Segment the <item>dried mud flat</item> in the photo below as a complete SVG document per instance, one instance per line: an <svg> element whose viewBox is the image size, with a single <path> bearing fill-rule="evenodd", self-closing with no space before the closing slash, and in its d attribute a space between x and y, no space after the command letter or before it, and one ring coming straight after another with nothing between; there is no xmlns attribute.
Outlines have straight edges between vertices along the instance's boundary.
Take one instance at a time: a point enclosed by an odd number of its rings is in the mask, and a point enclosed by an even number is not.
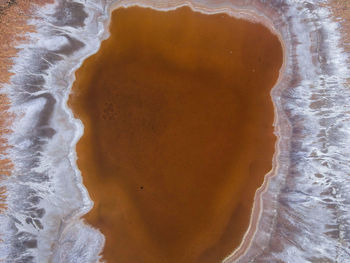
<svg viewBox="0 0 350 263"><path fill-rule="evenodd" d="M1 161L1 185L4 209L0 216L1 231L0 258L5 261L46 262L97 262L104 243L104 238L98 231L85 224L81 218L91 207L92 203L82 182L80 173L76 166L75 146L84 130L79 120L74 119L66 104L76 69L80 66L83 60L98 50L101 40L108 37L108 23L112 7L133 5L148 6L156 9L169 10L185 4L203 12L226 12L239 17L253 19L263 23L279 36L284 45L285 56L284 67L278 83L271 92L275 108L275 132L278 138L272 171L268 174L262 187L257 191L250 226L239 248L226 258L224 262L350 262L350 216L349 151L350 105L348 54L348 20L348 8L344 1L239 1L133 1L86 1L60 1L48 4L22 1L0 2L1 19L7 23L1 23L1 43L9 52L1 55L1 134L2 138Z"/></svg>

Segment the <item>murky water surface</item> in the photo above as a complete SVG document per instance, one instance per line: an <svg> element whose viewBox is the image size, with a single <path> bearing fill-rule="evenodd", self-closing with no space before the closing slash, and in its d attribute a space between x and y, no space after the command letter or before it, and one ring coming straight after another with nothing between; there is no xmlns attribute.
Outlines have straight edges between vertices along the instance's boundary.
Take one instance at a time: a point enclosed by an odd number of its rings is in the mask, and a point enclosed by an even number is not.
<svg viewBox="0 0 350 263"><path fill-rule="evenodd" d="M111 26L111 37L103 43L98 53L87 59L78 71L69 104L77 117L83 121L85 128L84 134L77 146L78 162L86 186L95 204L94 208L86 217L88 222L101 230L106 237L104 257L108 262L128 263L133 262L218 262L238 246L248 225L255 191L261 185L264 175L271 169L275 138L273 134L273 107L269 92L277 80L282 61L282 49L279 40L265 26L233 18L225 14L207 15L194 12L185 7L173 11L163 12L142 8L119 8L113 12Z"/></svg>

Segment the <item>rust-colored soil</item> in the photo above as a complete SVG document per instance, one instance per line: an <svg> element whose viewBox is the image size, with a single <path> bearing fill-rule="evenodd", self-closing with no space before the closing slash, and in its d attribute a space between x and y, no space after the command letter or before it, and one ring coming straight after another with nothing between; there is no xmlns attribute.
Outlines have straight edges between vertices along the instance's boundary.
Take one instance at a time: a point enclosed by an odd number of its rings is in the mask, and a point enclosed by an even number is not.
<svg viewBox="0 0 350 263"><path fill-rule="evenodd" d="M0 0L0 90L4 84L9 83L11 75L10 71L12 64L11 58L16 57L17 53L16 44L25 41L25 33L33 31L33 27L27 25L27 20L33 16L34 5L42 5L52 1L42 0L32 0L28 1L20 0ZM13 116L8 112L9 106L9 99L4 94L0 94L0 156L6 156L6 151L9 146L7 141L4 137L12 131L9 128L14 116ZM10 160L6 158L0 160L0 176L10 176L13 165ZM0 189L0 211L5 208L4 199L6 196L6 189Z"/></svg>

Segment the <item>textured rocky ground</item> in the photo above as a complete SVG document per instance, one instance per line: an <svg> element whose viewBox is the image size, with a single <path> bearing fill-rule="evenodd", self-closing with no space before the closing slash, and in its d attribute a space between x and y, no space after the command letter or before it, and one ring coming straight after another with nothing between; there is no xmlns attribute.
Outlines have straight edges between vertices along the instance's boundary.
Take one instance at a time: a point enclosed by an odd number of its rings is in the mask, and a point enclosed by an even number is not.
<svg viewBox="0 0 350 263"><path fill-rule="evenodd" d="M226 11L239 16L245 16L262 21L280 35L285 47L285 66L278 85L271 91L276 110L275 131L279 139L274 160L274 169L266 178L264 185L257 193L250 227L241 245L226 261L233 262L350 262L350 216L349 161L350 123L348 49L348 21L342 19L350 17L346 1L288 0L208 1L155 1L118 1L118 5L131 5L136 3L162 9L172 8L185 4L192 5L195 9L209 12ZM92 204L81 182L80 174L76 167L75 145L83 131L81 123L73 118L65 103L74 77L74 72L85 58L98 50L101 40L108 36L107 25L112 1L61 1L45 5L43 1L0 1L1 57L1 125L2 146L1 189L6 190L4 201L6 208L0 216L1 230L0 258L13 262L96 262L103 245L103 235L83 223L80 217L90 209Z"/></svg>

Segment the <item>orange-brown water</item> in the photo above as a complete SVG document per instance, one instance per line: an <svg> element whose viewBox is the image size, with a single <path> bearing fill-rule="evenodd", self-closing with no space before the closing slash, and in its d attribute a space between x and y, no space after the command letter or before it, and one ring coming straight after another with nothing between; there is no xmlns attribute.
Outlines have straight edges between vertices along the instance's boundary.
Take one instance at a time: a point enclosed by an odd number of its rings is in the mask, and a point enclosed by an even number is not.
<svg viewBox="0 0 350 263"><path fill-rule="evenodd" d="M282 48L278 38L262 25L236 19L225 14L207 15L195 12L185 7L167 13L138 7L116 9L113 13L111 24L111 37L103 42L99 52L86 60L78 71L69 103L77 117L83 121L85 128L84 134L77 146L79 168L82 172L83 180L95 204L94 209L85 217L88 222L101 230L106 237L106 244L103 255L108 262L132 263L185 262L219 262L238 246L248 225L255 191L262 184L264 175L271 169L275 138L273 134L273 107L270 97L270 91L277 79L282 62Z"/></svg>

